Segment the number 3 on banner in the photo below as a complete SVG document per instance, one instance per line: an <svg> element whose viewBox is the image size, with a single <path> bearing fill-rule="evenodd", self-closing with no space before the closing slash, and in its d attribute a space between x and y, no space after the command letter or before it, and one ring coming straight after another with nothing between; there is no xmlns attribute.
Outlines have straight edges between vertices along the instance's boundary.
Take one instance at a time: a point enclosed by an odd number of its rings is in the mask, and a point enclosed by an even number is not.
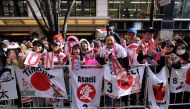
<svg viewBox="0 0 190 109"><path fill-rule="evenodd" d="M113 91L113 88L112 90L113 86L112 83L108 82L109 87L110 88L106 90L110 93L114 92Z"/></svg>

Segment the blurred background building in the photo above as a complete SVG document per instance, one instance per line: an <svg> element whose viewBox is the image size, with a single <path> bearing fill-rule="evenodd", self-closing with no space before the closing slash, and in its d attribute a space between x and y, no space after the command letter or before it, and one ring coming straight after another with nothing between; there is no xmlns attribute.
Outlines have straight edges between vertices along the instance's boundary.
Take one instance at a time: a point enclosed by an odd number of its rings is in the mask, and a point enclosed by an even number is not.
<svg viewBox="0 0 190 109"><path fill-rule="evenodd" d="M115 30L123 37L126 33L128 28L134 27L138 29L138 30L141 35L142 30L149 26L151 8L151 4L153 0L76 0L75 5L68 22L68 30L67 35L76 35L80 39L81 37L86 38L90 40L96 37L102 37L97 34L97 29L103 28L102 27L109 23L115 26ZM8 38L12 40L23 40L23 38L27 39L32 32L37 32L41 36L43 36L42 32L38 26L34 18L33 17L31 12L27 5L25 0L0 0L0 38ZM158 2L160 0L154 0L154 14L153 19L154 17L153 23L154 27L157 31L156 35L160 35L170 37L175 33L181 33L190 35L190 0L171 0L171 3L164 6L160 6ZM59 19L60 25L63 25L64 17L67 10L70 4L70 0L61 0ZM36 5L32 5L37 13L40 11L34 6ZM34 4L34 0L28 0L33 4Z"/></svg>

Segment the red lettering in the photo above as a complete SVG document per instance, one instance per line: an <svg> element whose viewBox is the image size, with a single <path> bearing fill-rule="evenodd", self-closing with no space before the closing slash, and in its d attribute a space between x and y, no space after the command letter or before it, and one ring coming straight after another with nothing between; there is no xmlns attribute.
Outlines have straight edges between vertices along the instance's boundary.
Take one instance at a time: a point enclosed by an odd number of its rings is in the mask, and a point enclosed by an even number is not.
<svg viewBox="0 0 190 109"><path fill-rule="evenodd" d="M112 64L114 73L118 73L116 72L117 68L118 70L122 70L121 66L116 59L112 59Z"/></svg>
<svg viewBox="0 0 190 109"><path fill-rule="evenodd" d="M71 68L73 72L74 70L75 62L74 61L76 58L76 56L74 55L69 56L71 57Z"/></svg>
<svg viewBox="0 0 190 109"><path fill-rule="evenodd" d="M34 66L38 63L41 57L40 53L33 52L35 53L32 53L27 62L29 65ZM34 55L38 55L38 56L34 63L31 63L32 58L33 60Z"/></svg>
<svg viewBox="0 0 190 109"><path fill-rule="evenodd" d="M49 53L47 53L46 58L46 62L45 67L48 68L49 66L48 67L49 63L51 68L53 67L53 58L54 56L52 52Z"/></svg>

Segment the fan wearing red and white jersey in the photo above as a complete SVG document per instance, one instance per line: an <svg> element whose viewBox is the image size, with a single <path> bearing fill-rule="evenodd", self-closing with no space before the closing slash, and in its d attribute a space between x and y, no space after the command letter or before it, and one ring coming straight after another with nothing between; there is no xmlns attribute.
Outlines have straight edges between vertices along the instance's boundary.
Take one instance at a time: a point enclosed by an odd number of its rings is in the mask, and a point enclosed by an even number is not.
<svg viewBox="0 0 190 109"><path fill-rule="evenodd" d="M55 40L51 43L51 47L53 51L53 59L54 65L59 65L66 64L67 60L68 62L68 56L67 58L66 54L61 51L60 52L61 44L59 41Z"/></svg>
<svg viewBox="0 0 190 109"><path fill-rule="evenodd" d="M127 38L126 36L127 40L127 44L128 44L125 48L129 61L129 66L136 65L134 64L139 64L138 60L137 62L138 50L138 44L136 42L136 38L137 30L134 28L130 28L127 33Z"/></svg>
<svg viewBox="0 0 190 109"><path fill-rule="evenodd" d="M116 58L119 62L122 67L128 69L128 60L127 55L125 50L122 46L115 42L115 40L113 36L111 35L109 36L107 36L105 40L106 46L103 47L99 49L98 53L96 53L100 56L96 57L96 58L101 65L104 64L106 64L109 59L114 59Z"/></svg>
<svg viewBox="0 0 190 109"><path fill-rule="evenodd" d="M148 53L146 52L150 49L155 51L156 49L156 47L154 43L153 34L155 31L155 29L151 27L150 27L146 29L145 32L145 33L142 40L141 39L141 43L143 47L143 51L146 55Z"/></svg>

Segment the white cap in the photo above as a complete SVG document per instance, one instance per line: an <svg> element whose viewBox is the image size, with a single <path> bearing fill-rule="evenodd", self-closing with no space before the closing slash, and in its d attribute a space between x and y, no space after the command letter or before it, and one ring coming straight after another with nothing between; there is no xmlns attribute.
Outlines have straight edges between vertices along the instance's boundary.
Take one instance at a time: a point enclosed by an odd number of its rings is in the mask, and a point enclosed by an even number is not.
<svg viewBox="0 0 190 109"><path fill-rule="evenodd" d="M7 49L16 49L21 47L17 44L18 43L13 42L9 43L9 45L7 47Z"/></svg>
<svg viewBox="0 0 190 109"><path fill-rule="evenodd" d="M7 45L11 44L10 43L8 40L4 40L1 42Z"/></svg>

